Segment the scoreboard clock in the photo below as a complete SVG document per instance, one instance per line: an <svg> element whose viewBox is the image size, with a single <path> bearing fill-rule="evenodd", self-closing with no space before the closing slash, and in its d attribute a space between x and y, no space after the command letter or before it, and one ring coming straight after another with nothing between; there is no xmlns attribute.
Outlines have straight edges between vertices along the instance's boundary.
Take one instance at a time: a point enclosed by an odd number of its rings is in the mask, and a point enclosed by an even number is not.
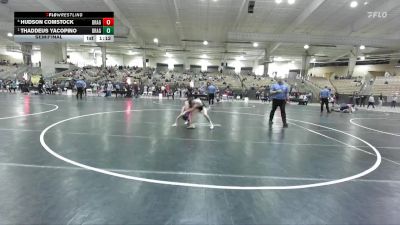
<svg viewBox="0 0 400 225"><path fill-rule="evenodd" d="M114 42L114 12L14 12L14 40L17 42Z"/></svg>

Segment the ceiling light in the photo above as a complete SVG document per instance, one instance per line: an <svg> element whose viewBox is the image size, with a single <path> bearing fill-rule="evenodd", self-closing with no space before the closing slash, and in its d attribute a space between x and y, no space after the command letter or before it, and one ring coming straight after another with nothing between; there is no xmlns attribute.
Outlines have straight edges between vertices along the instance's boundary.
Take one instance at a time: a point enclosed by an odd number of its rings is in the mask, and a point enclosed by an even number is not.
<svg viewBox="0 0 400 225"><path fill-rule="evenodd" d="M258 47L260 45L256 42L254 42L253 45L253 47Z"/></svg>
<svg viewBox="0 0 400 225"><path fill-rule="evenodd" d="M206 58L209 57L205 54L202 54L201 57L202 58Z"/></svg>
<svg viewBox="0 0 400 225"><path fill-rule="evenodd" d="M167 52L165 55L170 58L173 56L171 54Z"/></svg>
<svg viewBox="0 0 400 225"><path fill-rule="evenodd" d="M316 62L316 58L313 57L310 62L313 63L315 63Z"/></svg>
<svg viewBox="0 0 400 225"><path fill-rule="evenodd" d="M365 56L361 56L360 59L361 60L365 60Z"/></svg>
<svg viewBox="0 0 400 225"><path fill-rule="evenodd" d="M203 41L203 45L208 45L208 41L204 40L206 41Z"/></svg>
<svg viewBox="0 0 400 225"><path fill-rule="evenodd" d="M307 44L305 46L304 44L304 49L309 49L310 46Z"/></svg>
<svg viewBox="0 0 400 225"><path fill-rule="evenodd" d="M153 41L154 43L158 43L160 41L156 38L154 38Z"/></svg>
<svg viewBox="0 0 400 225"><path fill-rule="evenodd" d="M350 7L353 8L354 8L358 6L358 2L357 1L353 1L350 3Z"/></svg>
<svg viewBox="0 0 400 225"><path fill-rule="evenodd" d="M360 48L362 50L366 49L365 48L365 46L364 45L360 45L359 49Z"/></svg>
<svg viewBox="0 0 400 225"><path fill-rule="evenodd" d="M212 1L217 2L219 0L214 0Z"/></svg>
<svg viewBox="0 0 400 225"><path fill-rule="evenodd" d="M276 3L279 4L283 1L281 0L275 0Z"/></svg>
<svg viewBox="0 0 400 225"><path fill-rule="evenodd" d="M293 4L295 3L295 0L288 0L288 4L292 5Z"/></svg>
<svg viewBox="0 0 400 225"><path fill-rule="evenodd" d="M294 59L293 61L291 61L292 64L296 64L295 63Z"/></svg>
<svg viewBox="0 0 400 225"><path fill-rule="evenodd" d="M365 3L364 1L364 5L368 5L368 4L367 0Z"/></svg>
<svg viewBox="0 0 400 225"><path fill-rule="evenodd" d="M281 57L277 57L275 61L283 61L283 58Z"/></svg>
<svg viewBox="0 0 400 225"><path fill-rule="evenodd" d="M8 38L9 37L12 37L13 35L13 34L9 32L10 33L7 33Z"/></svg>

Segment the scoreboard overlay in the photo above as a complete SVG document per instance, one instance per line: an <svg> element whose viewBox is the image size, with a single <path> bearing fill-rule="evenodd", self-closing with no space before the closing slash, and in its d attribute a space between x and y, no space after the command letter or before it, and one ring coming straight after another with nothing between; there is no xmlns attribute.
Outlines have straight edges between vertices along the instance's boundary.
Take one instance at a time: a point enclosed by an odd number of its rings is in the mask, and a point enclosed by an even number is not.
<svg viewBox="0 0 400 225"><path fill-rule="evenodd" d="M14 12L14 40L17 42L114 42L114 12Z"/></svg>

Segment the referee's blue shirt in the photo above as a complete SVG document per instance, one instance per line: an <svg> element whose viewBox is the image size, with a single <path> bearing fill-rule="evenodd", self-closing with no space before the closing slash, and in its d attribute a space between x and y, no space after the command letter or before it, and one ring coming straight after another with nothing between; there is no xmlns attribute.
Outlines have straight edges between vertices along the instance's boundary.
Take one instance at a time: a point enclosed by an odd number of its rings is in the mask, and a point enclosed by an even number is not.
<svg viewBox="0 0 400 225"><path fill-rule="evenodd" d="M283 84L281 85L277 83L278 84L273 84L271 90L274 91L280 90L283 92L273 94L272 98L274 99L285 100L287 99L288 89L288 87L287 86Z"/></svg>
<svg viewBox="0 0 400 225"><path fill-rule="evenodd" d="M79 88L84 88L86 85L84 81L82 80L78 80L76 83L76 87Z"/></svg>
<svg viewBox="0 0 400 225"><path fill-rule="evenodd" d="M320 98L329 98L331 93L330 92L327 88L325 88L321 90L320 93Z"/></svg>
<svg viewBox="0 0 400 225"><path fill-rule="evenodd" d="M210 87L209 85L207 89L209 94L215 94L216 91L216 87L214 85L210 85Z"/></svg>

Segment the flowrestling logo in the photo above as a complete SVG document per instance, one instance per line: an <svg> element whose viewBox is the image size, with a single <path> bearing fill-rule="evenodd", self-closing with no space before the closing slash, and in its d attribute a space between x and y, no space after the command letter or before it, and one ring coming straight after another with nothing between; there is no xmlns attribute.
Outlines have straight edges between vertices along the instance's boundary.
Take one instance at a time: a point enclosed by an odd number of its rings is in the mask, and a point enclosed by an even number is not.
<svg viewBox="0 0 400 225"><path fill-rule="evenodd" d="M372 19L376 18L383 19L388 17L388 12L384 11L374 11L372 12L368 12L368 18L372 18Z"/></svg>

